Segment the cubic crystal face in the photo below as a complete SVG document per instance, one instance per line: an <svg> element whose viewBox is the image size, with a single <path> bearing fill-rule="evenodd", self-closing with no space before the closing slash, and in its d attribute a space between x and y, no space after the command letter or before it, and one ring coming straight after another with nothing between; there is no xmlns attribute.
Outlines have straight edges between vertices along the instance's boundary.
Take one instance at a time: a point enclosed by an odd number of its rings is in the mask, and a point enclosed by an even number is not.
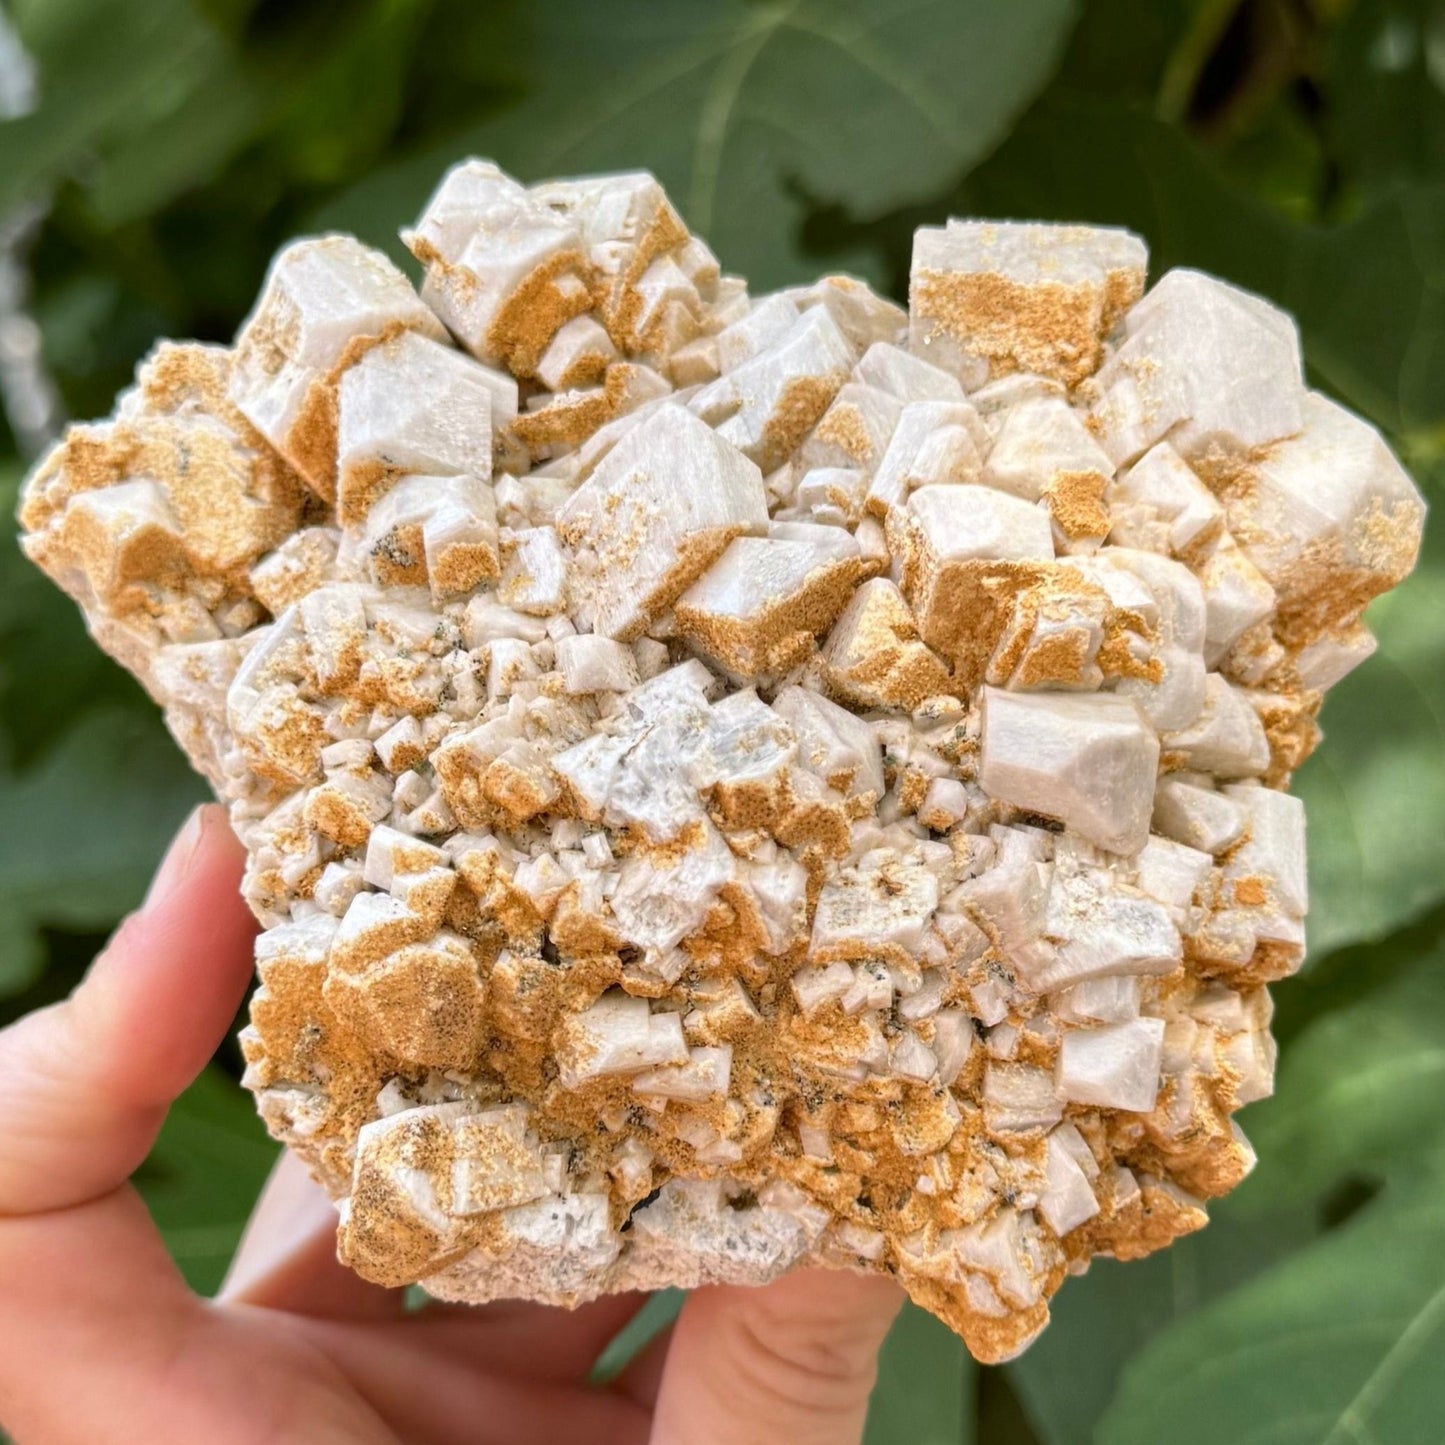
<svg viewBox="0 0 1445 1445"><path fill-rule="evenodd" d="M368 1279L471 1302L515 1295L570 1305L613 1290L765 1280L802 1263L889 1272L988 1361L1015 1355L1045 1326L1052 1292L1097 1254L1134 1258L1206 1223L1204 1201L1235 1186L1254 1159L1232 1113L1272 1089L1269 983L1300 965L1306 904L1304 812L1282 788L1318 739L1319 694L1371 652L1360 611L1412 568L1424 514L1416 489L1371 427L1303 386L1293 323L1265 302L1196 272L1172 271L1145 295L1143 243L1114 229L964 221L918 233L907 314L847 277L751 299L643 173L524 185L478 160L448 174L407 240L426 270L420 294L381 256L342 236L285 249L233 349L162 344L107 422L74 428L28 480L21 509L28 553L80 603L99 642L145 682L247 845L246 897L263 926L245 1055L260 1113L338 1202L340 1256Z"/></svg>

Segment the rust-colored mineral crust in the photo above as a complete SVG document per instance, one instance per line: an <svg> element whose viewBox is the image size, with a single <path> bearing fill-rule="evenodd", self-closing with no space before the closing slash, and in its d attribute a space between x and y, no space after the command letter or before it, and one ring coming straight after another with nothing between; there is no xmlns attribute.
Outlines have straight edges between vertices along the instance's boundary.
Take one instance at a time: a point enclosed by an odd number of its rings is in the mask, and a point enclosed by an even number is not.
<svg viewBox="0 0 1445 1445"><path fill-rule="evenodd" d="M1299 966L1306 904L1303 808L1281 788L1316 742L1320 694L1372 651L1360 611L1412 568L1424 514L1416 489L1369 425L1303 386L1293 323L1263 301L1196 272L1172 271L1146 293L1143 243L1119 230L957 221L918 234L909 314L845 277L750 300L643 173L524 186L475 160L450 172L407 241L426 270L420 293L385 258L342 236L287 247L233 349L162 344L107 422L75 428L28 480L21 512L28 552L82 607L98 641L144 681L247 844L246 896L263 926L245 1055L261 1115L337 1200L340 1255L368 1279L463 1301L518 1296L572 1305L607 1291L770 1278L803 1262L890 1273L987 1361L1016 1355L1047 1323L1049 1296L1096 1254L1132 1259L1206 1223L1204 1200L1233 1188L1254 1159L1231 1115L1272 1088L1269 983Z"/></svg>

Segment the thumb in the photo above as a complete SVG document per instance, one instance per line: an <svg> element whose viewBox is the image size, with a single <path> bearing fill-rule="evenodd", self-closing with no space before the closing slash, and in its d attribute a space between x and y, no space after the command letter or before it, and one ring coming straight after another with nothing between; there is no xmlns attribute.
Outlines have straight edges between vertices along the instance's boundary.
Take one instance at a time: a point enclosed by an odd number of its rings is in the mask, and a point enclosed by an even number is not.
<svg viewBox="0 0 1445 1445"><path fill-rule="evenodd" d="M170 1103L202 1068L230 1023L249 982L254 925L237 889L244 856L219 806L199 809L176 837L142 908L125 921L70 998L0 1030L0 1096L6 1104L6 1143L0 1155L0 1216L33 1214L82 1204L117 1187L145 1157Z"/></svg>
<svg viewBox="0 0 1445 1445"><path fill-rule="evenodd" d="M692 1292L673 1331L654 1416L651 1445L710 1445L735 1440L760 1445L848 1445L861 1439L880 1346L902 1302L902 1290L887 1277L839 1271L796 1270L765 1287L716 1286Z"/></svg>

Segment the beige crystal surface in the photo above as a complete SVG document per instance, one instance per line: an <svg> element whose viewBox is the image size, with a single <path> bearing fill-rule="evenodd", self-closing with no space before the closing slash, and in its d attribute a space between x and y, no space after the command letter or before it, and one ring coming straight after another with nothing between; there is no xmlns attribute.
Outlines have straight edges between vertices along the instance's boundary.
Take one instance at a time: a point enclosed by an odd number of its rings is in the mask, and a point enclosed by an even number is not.
<svg viewBox="0 0 1445 1445"><path fill-rule="evenodd" d="M890 1273L987 1361L1012 1357L1044 1328L1053 1291L1097 1255L1133 1259L1195 1228L1254 1161L1233 1113L1272 1090L1269 984L1301 963L1306 901L1303 807L1282 789L1317 741L1321 692L1371 653L1361 609L1411 570L1424 516L1419 494L1371 427L1303 386L1293 323L1266 303L1197 272L1171 272L1146 293L1143 243L1119 230L965 221L918 233L909 313L842 276L757 299L726 275L645 173L520 185L489 162L453 169L406 240L425 270L421 287L350 237L300 241L282 252L234 348L162 343L107 421L74 428L27 481L21 512L28 552L81 606L98 641L145 682L247 845L245 895L261 924L245 1077L270 1130L303 1158L338 1204L340 1256L368 1279L466 1302L517 1296L571 1305L613 1290L767 1280L802 1263Z"/></svg>

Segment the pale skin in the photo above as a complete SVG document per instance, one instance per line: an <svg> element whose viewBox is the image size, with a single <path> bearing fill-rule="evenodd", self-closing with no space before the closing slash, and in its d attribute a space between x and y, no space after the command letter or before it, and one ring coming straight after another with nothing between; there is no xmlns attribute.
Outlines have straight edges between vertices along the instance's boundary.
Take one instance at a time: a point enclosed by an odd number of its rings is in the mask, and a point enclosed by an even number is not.
<svg viewBox="0 0 1445 1445"><path fill-rule="evenodd" d="M592 1445L847 1445L860 1439L879 1346L902 1300L891 1281L840 1272L799 1271L763 1288L716 1287L693 1292L676 1323L606 1389L586 1384L592 1361L642 1302L635 1296L611 1297L570 1312L527 1303L405 1309L402 1294L364 1283L334 1259L334 1209L293 1158L282 1158L257 1205L221 1293L212 1301L189 1292L128 1179L147 1154L170 1104L203 1067L228 1028L250 980L253 924L237 892L243 857L219 807L194 814L170 848L144 905L122 925L70 998L0 1031L0 1421L21 1445L280 1445L531 1445L585 1438Z"/></svg>

